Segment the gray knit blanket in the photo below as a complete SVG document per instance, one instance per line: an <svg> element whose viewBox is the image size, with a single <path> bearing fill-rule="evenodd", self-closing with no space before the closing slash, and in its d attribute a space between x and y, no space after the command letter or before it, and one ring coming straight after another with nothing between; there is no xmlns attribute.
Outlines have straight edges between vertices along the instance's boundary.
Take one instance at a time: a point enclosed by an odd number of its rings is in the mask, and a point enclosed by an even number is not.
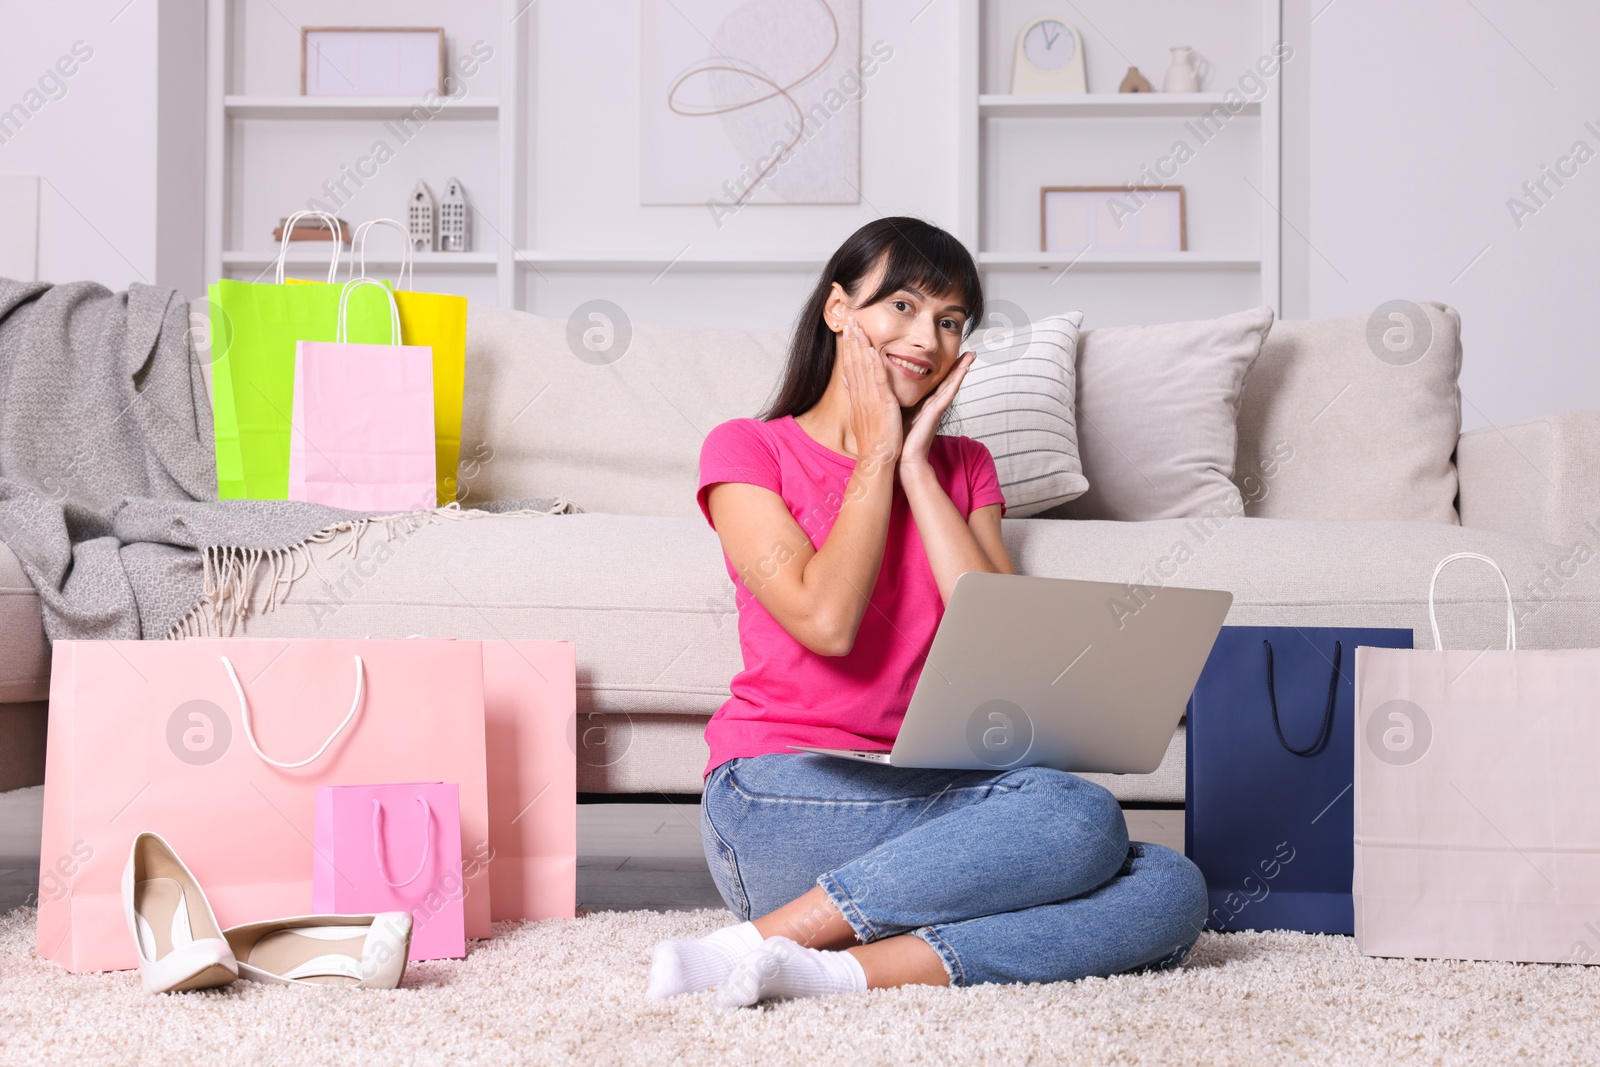
<svg viewBox="0 0 1600 1067"><path fill-rule="evenodd" d="M137 284L117 293L89 281L56 285L0 279L0 540L14 553L39 595L48 639L152 638L231 631L251 610L257 584L267 584L266 611L313 546L379 524L389 529L496 514L556 515L581 511L563 498L508 502L466 511L453 506L388 516L288 501L218 500L211 409L196 332L205 329L176 290Z"/></svg>

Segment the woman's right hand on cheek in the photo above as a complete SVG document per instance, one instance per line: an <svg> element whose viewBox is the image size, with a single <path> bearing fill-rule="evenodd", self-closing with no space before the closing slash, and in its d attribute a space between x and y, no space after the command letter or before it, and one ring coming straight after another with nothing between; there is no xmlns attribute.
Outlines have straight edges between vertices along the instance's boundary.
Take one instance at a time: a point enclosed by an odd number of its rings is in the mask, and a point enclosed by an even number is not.
<svg viewBox="0 0 1600 1067"><path fill-rule="evenodd" d="M892 391L885 362L852 317L848 319L839 336L839 352L844 380L851 401L852 427L856 442L858 467L870 464L896 464L903 444L903 420L900 405Z"/></svg>

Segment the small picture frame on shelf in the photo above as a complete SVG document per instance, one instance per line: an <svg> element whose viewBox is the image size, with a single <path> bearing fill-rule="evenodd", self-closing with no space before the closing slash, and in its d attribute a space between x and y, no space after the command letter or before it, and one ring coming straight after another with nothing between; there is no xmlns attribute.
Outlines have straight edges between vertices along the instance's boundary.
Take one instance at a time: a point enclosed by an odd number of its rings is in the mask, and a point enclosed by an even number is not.
<svg viewBox="0 0 1600 1067"><path fill-rule="evenodd" d="M1186 251L1186 199L1183 185L1157 187L1095 186L1049 186L1041 188L1041 251L1074 255L1086 252L1117 254L1140 254Z"/></svg>
<svg viewBox="0 0 1600 1067"><path fill-rule="evenodd" d="M421 97L430 92L445 95L445 37L443 27L301 27L301 95L319 97Z"/></svg>

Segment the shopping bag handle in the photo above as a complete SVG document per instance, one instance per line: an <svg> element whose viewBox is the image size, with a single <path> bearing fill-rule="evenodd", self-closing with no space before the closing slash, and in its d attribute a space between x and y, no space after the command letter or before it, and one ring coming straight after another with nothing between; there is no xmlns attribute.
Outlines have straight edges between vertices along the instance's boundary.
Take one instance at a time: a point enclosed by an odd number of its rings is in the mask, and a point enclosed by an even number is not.
<svg viewBox="0 0 1600 1067"><path fill-rule="evenodd" d="M276 265L276 284L284 284L286 275L286 258L292 230L296 221L304 217L316 217L325 221L328 228L334 233L332 255L328 271L327 283L332 284L336 282L336 273L344 236L340 221L329 212L311 210L302 210L291 215L283 226L280 247L280 252Z"/></svg>
<svg viewBox="0 0 1600 1067"><path fill-rule="evenodd" d="M1304 748L1295 748L1288 743L1282 731L1275 694L1273 649L1269 640L1263 639L1266 652L1266 677L1272 723L1278 739L1283 748L1295 755L1305 757L1315 753L1323 744L1331 728L1335 709L1338 683L1341 677L1342 642L1336 640L1332 672L1326 705L1320 730L1312 743Z"/></svg>
<svg viewBox="0 0 1600 1067"><path fill-rule="evenodd" d="M1458 552L1447 556L1439 561L1430 580L1428 602L1431 628L1436 650L1443 650L1440 631L1435 612L1435 584L1440 573L1449 563L1462 559L1475 559L1488 563L1500 578L1507 597L1506 625L1507 629L1506 650L1516 650L1516 640L1514 605L1508 581L1498 564L1488 556L1473 552Z"/></svg>
<svg viewBox="0 0 1600 1067"><path fill-rule="evenodd" d="M397 305L391 290L381 282L375 279L363 276L351 280L344 284L341 291L336 329L336 343L346 343L348 339L347 317L349 296L353 290L363 285L374 285L385 294L389 306L391 327L391 345L401 345L401 329Z"/></svg>
<svg viewBox="0 0 1600 1067"><path fill-rule="evenodd" d="M382 805L378 798L373 798L373 813L372 826L373 852L379 874L385 883L392 888L402 888L412 883L422 874L428 863L433 837L433 822L431 818L431 810L424 796L418 795L415 798L423 808L424 830L424 845L422 857L417 869L412 876L400 882L392 881L389 877L382 847L381 821Z"/></svg>
<svg viewBox="0 0 1600 1067"><path fill-rule="evenodd" d="M350 709L343 721L311 756L296 762L285 762L274 759L262 751L253 732L246 698L231 660L225 655L220 657L226 669L238 700L244 733L253 751L264 762L281 769L297 769L313 762L322 756L337 737L341 734L354 718L361 704L364 685L364 671L362 657L355 655L355 691Z"/></svg>
<svg viewBox="0 0 1600 1067"><path fill-rule="evenodd" d="M397 276L396 288L403 290L414 284L414 264L409 230L400 221L390 218L379 218L363 222L355 228L348 278L352 279L358 275L367 276L364 258L364 245L368 230L375 225L391 226L400 233L402 250L400 270Z"/></svg>

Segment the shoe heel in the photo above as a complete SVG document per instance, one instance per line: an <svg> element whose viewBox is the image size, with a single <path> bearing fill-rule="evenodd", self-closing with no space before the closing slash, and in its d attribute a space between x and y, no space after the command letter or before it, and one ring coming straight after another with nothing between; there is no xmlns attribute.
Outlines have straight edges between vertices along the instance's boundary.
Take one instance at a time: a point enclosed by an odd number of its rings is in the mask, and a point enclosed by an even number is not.
<svg viewBox="0 0 1600 1067"><path fill-rule="evenodd" d="M186 991L227 985L238 978L238 965L200 885L167 842L157 834L146 832L136 835L122 877L122 895L126 922L135 945L142 987L149 993Z"/></svg>

